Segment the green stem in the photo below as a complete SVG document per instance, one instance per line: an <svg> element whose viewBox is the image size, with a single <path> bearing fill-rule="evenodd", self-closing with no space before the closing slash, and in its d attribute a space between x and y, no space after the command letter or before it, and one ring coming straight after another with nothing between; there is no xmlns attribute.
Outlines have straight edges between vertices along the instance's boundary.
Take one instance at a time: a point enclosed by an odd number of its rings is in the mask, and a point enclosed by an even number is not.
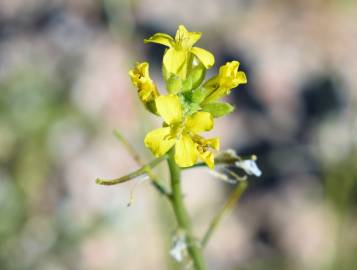
<svg viewBox="0 0 357 270"><path fill-rule="evenodd" d="M215 165L234 165L235 162L241 160L237 158L216 158L214 162ZM203 162L199 162L194 165L190 167L187 167L183 168L184 170L191 169L199 167L207 167L207 164Z"/></svg>
<svg viewBox="0 0 357 270"><path fill-rule="evenodd" d="M230 195L223 207L213 219L210 224L203 238L202 243L202 247L206 246L211 236L218 226L224 217L226 215L233 210L234 207L236 203L239 199L247 187L247 181L241 181L243 182L239 182L234 190Z"/></svg>
<svg viewBox="0 0 357 270"><path fill-rule="evenodd" d="M170 151L168 162L169 169L171 178L171 186L172 192L171 196L171 201L176 218L178 225L185 233L186 241L188 252L193 262L194 270L204 270L206 269L200 244L195 240L192 233L191 224L190 218L187 210L184 204L182 191L181 186L181 182L180 175L181 177L181 172L180 168L176 164L174 158L173 151Z"/></svg>
<svg viewBox="0 0 357 270"><path fill-rule="evenodd" d="M118 129L115 129L114 132L115 137L122 143L138 165L140 166L144 166L145 167L145 171L150 178L152 182L152 184L161 194L166 196L169 200L171 195L169 191L166 190L165 186L162 185L160 180L153 174L152 170L153 166L151 168L149 163L148 166L145 166L144 162L141 158L139 154L126 138ZM166 156L164 156L160 158L166 158ZM102 182L104 181L100 180L98 180Z"/></svg>
<svg viewBox="0 0 357 270"><path fill-rule="evenodd" d="M137 177L148 173L151 169L155 167L162 161L167 158L166 156L161 157L153 160L147 164L143 166L137 170L129 174L119 178L111 179L96 178L96 183L102 185L113 185L118 184L129 181L130 180Z"/></svg>
<svg viewBox="0 0 357 270"><path fill-rule="evenodd" d="M256 158L256 156L255 155L251 156L233 156L225 155L227 156L216 157L213 164L218 165L234 166L235 162L244 160L249 159ZM191 169L199 167L206 167L207 165L207 164L203 162L199 162L194 165L190 167L187 167L183 168L184 170L189 169Z"/></svg>

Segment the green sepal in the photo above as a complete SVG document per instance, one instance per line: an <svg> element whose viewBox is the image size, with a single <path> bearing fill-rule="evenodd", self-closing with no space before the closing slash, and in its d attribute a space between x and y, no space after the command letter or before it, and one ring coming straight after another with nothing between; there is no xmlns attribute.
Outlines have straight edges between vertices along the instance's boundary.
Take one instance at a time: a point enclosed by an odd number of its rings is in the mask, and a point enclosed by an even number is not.
<svg viewBox="0 0 357 270"><path fill-rule="evenodd" d="M146 109L150 112L156 115L160 115L157 112L155 100L150 100L152 101L149 101L145 103L142 104L144 104Z"/></svg>
<svg viewBox="0 0 357 270"><path fill-rule="evenodd" d="M167 85L167 83L171 76L171 74L166 68L163 62L162 63L162 75L165 82ZM166 48L165 52L165 54L167 50Z"/></svg>
<svg viewBox="0 0 357 270"><path fill-rule="evenodd" d="M182 87L182 91L188 91L192 90L193 86L192 88L193 83L192 85L192 79L193 78L189 77L183 82Z"/></svg>
<svg viewBox="0 0 357 270"><path fill-rule="evenodd" d="M209 112L213 117L218 118L216 117L221 117L230 113L234 110L234 107L228 103L223 103L218 102L214 103L209 103L202 106L202 111Z"/></svg>
<svg viewBox="0 0 357 270"><path fill-rule="evenodd" d="M204 100L207 94L207 92L208 92L206 88L202 87L201 87L199 88L198 88L192 91L192 95L191 98L192 102L199 104Z"/></svg>
<svg viewBox="0 0 357 270"><path fill-rule="evenodd" d="M192 92L190 91L186 91L179 95L181 100L181 105L182 103L184 113L186 116L189 115L193 114L193 113L198 111L201 108L199 104L195 103L192 102Z"/></svg>
<svg viewBox="0 0 357 270"><path fill-rule="evenodd" d="M184 91L180 93L181 98L182 96L183 101L188 103L192 103L192 98L193 92L191 91Z"/></svg>
<svg viewBox="0 0 357 270"><path fill-rule="evenodd" d="M183 91L189 91L195 89L200 86L205 76L206 70L202 64L198 64L191 69L188 74L186 80L183 81L182 90Z"/></svg>
<svg viewBox="0 0 357 270"><path fill-rule="evenodd" d="M201 108L198 104L194 103L190 103L188 108L187 115L191 115L196 112Z"/></svg>
<svg viewBox="0 0 357 270"><path fill-rule="evenodd" d="M167 89L170 94L176 94L181 91L182 87L182 82L181 78L173 74L174 75L171 75L167 82Z"/></svg>
<svg viewBox="0 0 357 270"><path fill-rule="evenodd" d="M192 83L192 88L190 89L194 89L200 86L205 77L206 73L206 69L200 62L199 64L192 68L189 73L188 78L191 79Z"/></svg>

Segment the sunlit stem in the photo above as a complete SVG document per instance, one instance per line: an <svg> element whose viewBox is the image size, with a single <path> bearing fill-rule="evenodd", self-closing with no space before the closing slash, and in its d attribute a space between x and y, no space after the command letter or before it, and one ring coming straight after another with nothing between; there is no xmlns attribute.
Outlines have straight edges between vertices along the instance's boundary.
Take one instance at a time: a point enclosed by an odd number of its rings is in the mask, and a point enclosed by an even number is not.
<svg viewBox="0 0 357 270"><path fill-rule="evenodd" d="M172 195L171 202L175 215L179 228L184 231L186 237L186 241L188 252L192 260L194 269L197 270L204 270L206 269L204 261L200 244L197 242L193 236L191 226L191 221L187 210L184 203L182 191L181 186L181 170L177 165L174 159L173 151L171 150L169 154L168 163L170 173L171 181L171 185Z"/></svg>
<svg viewBox="0 0 357 270"><path fill-rule="evenodd" d="M229 165L235 166L235 162L240 161L247 159L251 159L255 160L256 158L256 156L254 154L253 156L245 157L238 156L234 157L235 156L230 156L216 157L214 161L214 164L217 165L222 165L231 166ZM196 168L201 167L207 167L207 164L203 162L199 162L194 165L190 167L187 167L183 168L184 170Z"/></svg>
<svg viewBox="0 0 357 270"><path fill-rule="evenodd" d="M208 228L202 240L202 247L204 248L207 244L210 238L221 222L225 216L229 214L233 209L236 203L240 198L243 193L246 189L248 185L248 181L243 181L238 183L234 190L230 195L226 202L222 208L212 220L210 223Z"/></svg>
<svg viewBox="0 0 357 270"><path fill-rule="evenodd" d="M147 166L144 163L139 154L132 145L118 129L115 129L114 132L115 137L122 143L128 152L139 166L146 166L145 171L146 173L149 177L153 186L163 195L165 195L169 200L171 195L169 191L163 186L157 176L156 177L152 171L153 167Z"/></svg>
<svg viewBox="0 0 357 270"><path fill-rule="evenodd" d="M241 160L240 158L230 157L228 158L215 158L214 164L217 165L234 165L234 163ZM190 167L187 167L183 168L184 170L191 169L199 167L207 167L207 164L203 162L199 162L194 165Z"/></svg>
<svg viewBox="0 0 357 270"><path fill-rule="evenodd" d="M137 170L131 173L121 177L112 179L108 179L98 178L96 179L96 183L102 185L114 185L123 183L131 180L135 178L143 175L148 173L148 171L157 166L159 163L167 158L166 156L161 156L163 157L157 158L155 159L145 165Z"/></svg>

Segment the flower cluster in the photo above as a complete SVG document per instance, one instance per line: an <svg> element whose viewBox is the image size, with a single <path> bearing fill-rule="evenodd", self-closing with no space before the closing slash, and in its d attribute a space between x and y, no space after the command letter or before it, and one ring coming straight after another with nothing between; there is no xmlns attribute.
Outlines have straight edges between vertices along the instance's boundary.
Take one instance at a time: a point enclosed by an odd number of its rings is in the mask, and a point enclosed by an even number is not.
<svg viewBox="0 0 357 270"><path fill-rule="evenodd" d="M202 37L200 32L188 32L184 26L180 24L174 38L167 34L158 33L143 41L147 43L156 43L167 46L163 58L162 72L168 93L161 96L156 85L150 77L149 72L149 62L137 63L135 68L129 72L133 85L137 88L140 99L147 109L151 112L162 117L164 122L162 127L149 132L144 139L145 146L157 157L165 155L170 149L174 148L176 164L181 167L189 167L193 165L200 159L204 161L210 169L214 167L214 153L219 149L220 143L219 138L206 139L199 133L210 131L214 126L214 119L228 114L234 109L229 103L219 102L219 99L229 94L231 90L241 84L247 83L245 72L238 71L239 61L231 61L220 67L219 74L205 81L206 71L214 65L214 55L206 50L193 45Z"/></svg>

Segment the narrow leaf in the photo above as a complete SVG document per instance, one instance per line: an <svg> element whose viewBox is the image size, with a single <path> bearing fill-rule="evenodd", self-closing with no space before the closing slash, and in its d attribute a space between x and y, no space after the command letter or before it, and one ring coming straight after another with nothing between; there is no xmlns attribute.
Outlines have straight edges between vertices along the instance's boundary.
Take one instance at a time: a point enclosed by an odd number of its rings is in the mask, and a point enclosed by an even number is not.
<svg viewBox="0 0 357 270"><path fill-rule="evenodd" d="M216 102L218 103L209 103L202 106L202 111L208 112L211 113L213 117L221 117L230 113L234 110L234 107L228 103L222 103Z"/></svg>

